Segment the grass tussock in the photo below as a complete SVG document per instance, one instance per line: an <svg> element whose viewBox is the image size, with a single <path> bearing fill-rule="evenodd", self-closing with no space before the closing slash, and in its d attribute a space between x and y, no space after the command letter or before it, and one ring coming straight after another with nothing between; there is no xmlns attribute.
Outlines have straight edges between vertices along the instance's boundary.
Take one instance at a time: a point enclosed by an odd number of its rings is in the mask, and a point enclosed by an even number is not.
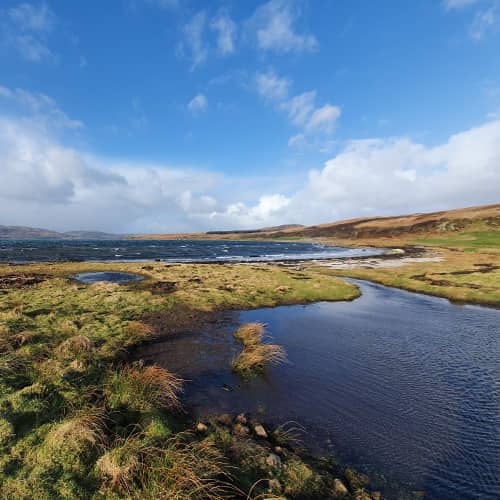
<svg viewBox="0 0 500 500"><path fill-rule="evenodd" d="M221 500L225 498L234 498L235 488L230 483L229 467L226 459L213 443L207 440L201 441L191 441L188 435L180 434L165 442L162 447L146 446L139 436L133 436L117 442L114 447L99 458L96 464L96 471L102 482L102 492L107 496L112 493L119 495L125 495L131 498L166 498L174 500Z"/></svg>
<svg viewBox="0 0 500 500"><path fill-rule="evenodd" d="M286 362L287 358L285 349L279 345L263 343L265 332L265 328L263 324L259 323L249 323L241 326L234 334L234 337L240 340L243 344L243 350L233 359L231 364L233 371L245 377L248 377L263 371L267 366Z"/></svg>
<svg viewBox="0 0 500 500"><path fill-rule="evenodd" d="M264 337L265 333L265 325L262 323L247 323L240 326L233 334L234 338L240 340L244 346L256 345L262 341Z"/></svg>
<svg viewBox="0 0 500 500"><path fill-rule="evenodd" d="M105 389L106 394L111 407L115 408L124 407L138 411L149 411L160 408L173 410L180 407L179 395L182 390L183 381L167 370L156 365L152 366L145 366L137 365L123 368L120 372L114 373Z"/></svg>

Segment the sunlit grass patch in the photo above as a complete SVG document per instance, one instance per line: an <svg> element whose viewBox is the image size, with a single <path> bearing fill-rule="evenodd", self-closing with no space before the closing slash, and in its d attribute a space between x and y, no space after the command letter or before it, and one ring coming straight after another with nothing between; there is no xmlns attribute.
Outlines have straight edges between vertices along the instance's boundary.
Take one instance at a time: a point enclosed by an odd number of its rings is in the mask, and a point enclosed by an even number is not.
<svg viewBox="0 0 500 500"><path fill-rule="evenodd" d="M276 345L263 343L263 340L265 332L264 325L257 323L248 323L240 327L234 334L235 338L239 339L243 344L243 350L233 359L231 364L233 371L245 377L261 372L269 365L284 363L287 359L286 353L283 347Z"/></svg>
<svg viewBox="0 0 500 500"><path fill-rule="evenodd" d="M126 407L132 410L141 411L150 411L156 408L176 409L180 407L179 393L182 391L183 381L167 370L156 365L154 366L128 366L113 374L105 387L105 393L112 408Z"/></svg>

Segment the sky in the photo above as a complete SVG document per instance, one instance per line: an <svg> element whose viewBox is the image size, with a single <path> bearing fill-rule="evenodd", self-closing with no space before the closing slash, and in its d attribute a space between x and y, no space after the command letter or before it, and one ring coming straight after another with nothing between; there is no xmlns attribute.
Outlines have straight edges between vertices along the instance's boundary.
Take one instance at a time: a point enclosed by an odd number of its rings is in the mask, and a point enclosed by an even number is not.
<svg viewBox="0 0 500 500"><path fill-rule="evenodd" d="M271 0L267 1L121 0L78 2L55 0L25 2L0 0L0 224L32 226L58 230L100 230L119 233L176 232L257 228L289 223L314 224L355 217L423 212L500 202L500 0Z"/></svg>

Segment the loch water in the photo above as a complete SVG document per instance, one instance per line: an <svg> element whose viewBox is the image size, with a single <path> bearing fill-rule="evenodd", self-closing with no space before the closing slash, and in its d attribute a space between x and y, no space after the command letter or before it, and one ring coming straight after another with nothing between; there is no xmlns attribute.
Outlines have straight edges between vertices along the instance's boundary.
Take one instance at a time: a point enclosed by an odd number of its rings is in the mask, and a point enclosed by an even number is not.
<svg viewBox="0 0 500 500"><path fill-rule="evenodd" d="M298 241L277 241L197 240L80 240L5 240L0 240L0 262L11 262L15 263L30 262L91 261L148 261L157 260L167 262L252 262L338 258L380 255L384 250L372 248L349 248L328 246L317 243L310 243Z"/></svg>
<svg viewBox="0 0 500 500"><path fill-rule="evenodd" d="M144 346L138 354L148 362L157 362L187 379L184 403L199 419L215 413L250 411L272 424L293 420L304 426L303 443L313 451L324 454L333 453L339 461L356 467L376 477L390 499L399 497L390 484L403 485L406 490L423 490L429 499L494 499L500 496L500 311L484 307L455 305L443 299L412 293L367 282L351 280L361 288L362 296L353 302L319 303L227 313L218 324L202 332L191 332ZM265 322L273 342L285 347L290 363L269 368L263 376L244 382L230 372L230 361L240 348L231 333L241 322Z"/></svg>

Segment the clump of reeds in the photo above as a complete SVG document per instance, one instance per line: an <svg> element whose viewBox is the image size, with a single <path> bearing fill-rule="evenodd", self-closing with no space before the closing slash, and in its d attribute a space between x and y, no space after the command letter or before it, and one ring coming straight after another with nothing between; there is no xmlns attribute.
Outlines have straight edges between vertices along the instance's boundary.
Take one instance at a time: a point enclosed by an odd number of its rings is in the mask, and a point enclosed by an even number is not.
<svg viewBox="0 0 500 500"><path fill-rule="evenodd" d="M183 380L179 378L167 370L156 365L151 366L147 366L135 365L137 366L126 367L112 376L107 386L105 391L109 401L113 407L125 406L133 410L142 411L147 411L160 408L173 409L180 407L179 393L182 391Z"/></svg>
<svg viewBox="0 0 500 500"><path fill-rule="evenodd" d="M233 335L243 343L243 349L233 360L231 364L233 371L245 377L247 377L264 370L269 365L285 362L287 358L284 348L278 345L263 343L265 332L265 326L260 323L248 323L240 327Z"/></svg>

